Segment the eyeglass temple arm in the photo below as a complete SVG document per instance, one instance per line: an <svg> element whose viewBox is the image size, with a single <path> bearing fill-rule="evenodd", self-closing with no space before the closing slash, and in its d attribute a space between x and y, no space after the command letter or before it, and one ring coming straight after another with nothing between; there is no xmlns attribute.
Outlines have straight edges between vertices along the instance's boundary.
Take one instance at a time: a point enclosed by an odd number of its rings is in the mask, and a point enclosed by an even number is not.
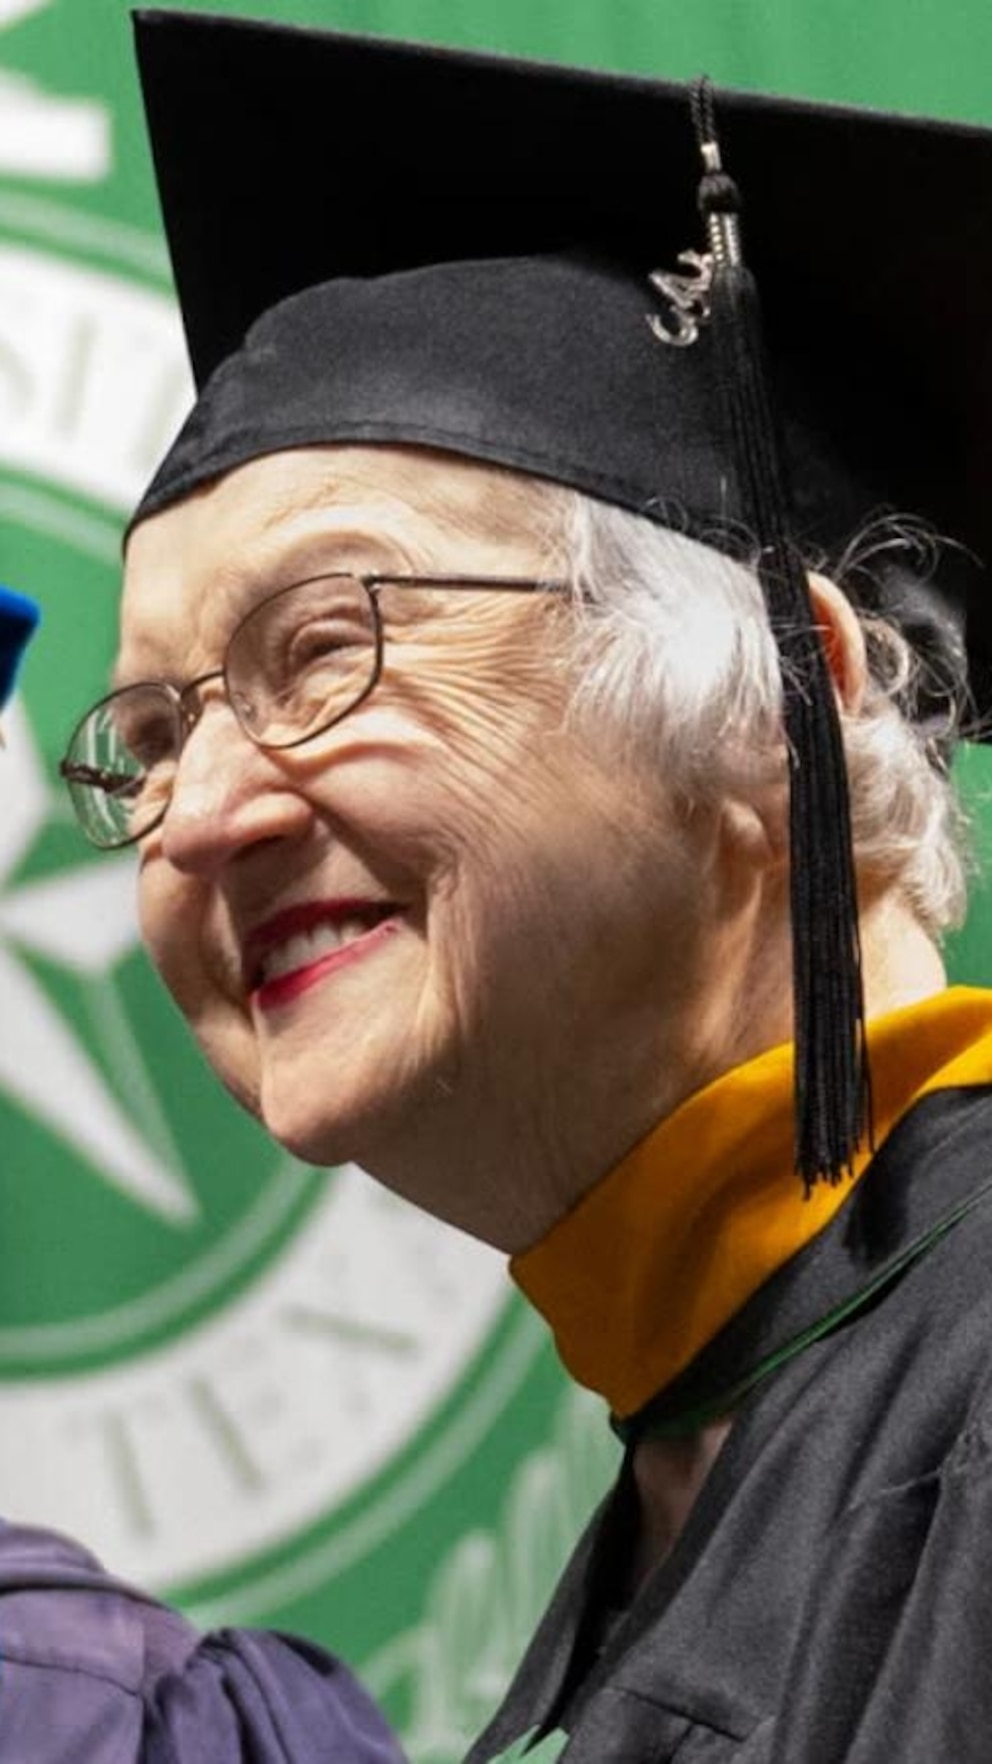
<svg viewBox="0 0 992 1764"><path fill-rule="evenodd" d="M109 794L124 795L128 789L136 787L141 781L133 776L90 765L86 763L63 760L59 762L58 768L60 776L68 782L83 784L104 790Z"/></svg>

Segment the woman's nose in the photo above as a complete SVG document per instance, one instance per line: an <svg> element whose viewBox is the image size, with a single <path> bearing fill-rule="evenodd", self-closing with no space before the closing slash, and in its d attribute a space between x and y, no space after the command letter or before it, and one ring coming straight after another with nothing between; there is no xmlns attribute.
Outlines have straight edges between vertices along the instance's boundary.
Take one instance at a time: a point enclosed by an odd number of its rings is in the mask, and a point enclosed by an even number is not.
<svg viewBox="0 0 992 1764"><path fill-rule="evenodd" d="M161 826L162 853L177 869L206 877L265 841L298 836L308 825L312 812L305 796L295 788L288 770L247 738L227 704L220 699L210 701L189 733L178 760L170 802Z"/></svg>

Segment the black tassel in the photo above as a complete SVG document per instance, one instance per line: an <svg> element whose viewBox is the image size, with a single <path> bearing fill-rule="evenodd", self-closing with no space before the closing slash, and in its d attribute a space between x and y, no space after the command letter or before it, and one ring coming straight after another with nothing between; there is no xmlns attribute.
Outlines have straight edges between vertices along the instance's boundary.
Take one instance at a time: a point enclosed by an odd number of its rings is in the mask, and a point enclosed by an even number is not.
<svg viewBox="0 0 992 1764"><path fill-rule="evenodd" d="M852 1169L854 1154L870 1126L870 1092L856 886L846 765L832 678L815 625L805 569L790 539L789 505L762 337L757 289L739 250L739 192L720 164L710 87L704 81L693 92L694 119L705 167L698 196L714 264L710 294L710 327L741 492L744 518L758 546L757 569L780 657L790 785L790 886L793 955L796 1167L808 1190L820 1178L834 1183Z"/></svg>

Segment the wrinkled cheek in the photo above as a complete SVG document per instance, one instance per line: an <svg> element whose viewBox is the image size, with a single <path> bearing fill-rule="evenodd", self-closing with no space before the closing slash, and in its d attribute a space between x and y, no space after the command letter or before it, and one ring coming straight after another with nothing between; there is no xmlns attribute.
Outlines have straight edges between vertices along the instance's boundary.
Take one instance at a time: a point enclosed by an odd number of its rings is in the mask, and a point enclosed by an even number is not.
<svg viewBox="0 0 992 1764"><path fill-rule="evenodd" d="M181 890L169 887L160 874L149 868L141 873L138 888L139 920L143 942L150 959L184 1015L193 1021L203 1001L202 964L198 962L198 920Z"/></svg>
<svg viewBox="0 0 992 1764"><path fill-rule="evenodd" d="M229 1022L223 1026L206 1024L196 1029L197 1038L210 1065L235 1101L254 1117L261 1118L261 1076L257 1045L250 1030L244 1022Z"/></svg>
<svg viewBox="0 0 992 1764"><path fill-rule="evenodd" d="M428 925L429 983L425 997L434 1022L449 1042L480 1059L489 1057L491 1040L506 1033L502 1019L506 994L525 949L530 959L543 948L528 936L530 904L526 882L505 852L490 852L487 846L488 829L480 825L478 840L460 862L456 857L437 884Z"/></svg>
<svg viewBox="0 0 992 1764"><path fill-rule="evenodd" d="M143 873L139 885L139 922L147 953L214 1072L239 1103L254 1113L258 1113L258 1057L253 1029L248 1019L212 977L202 916L185 889L172 889L150 873Z"/></svg>

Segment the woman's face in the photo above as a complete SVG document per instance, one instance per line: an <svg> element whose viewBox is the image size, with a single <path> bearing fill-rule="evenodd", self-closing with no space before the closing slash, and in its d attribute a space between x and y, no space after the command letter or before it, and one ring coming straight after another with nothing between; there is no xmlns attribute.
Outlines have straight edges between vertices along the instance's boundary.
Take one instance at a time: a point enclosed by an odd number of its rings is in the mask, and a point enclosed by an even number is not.
<svg viewBox="0 0 992 1764"><path fill-rule="evenodd" d="M688 1013L711 894L702 826L690 838L656 789L618 771L563 721L566 688L557 637L572 612L556 595L384 591L385 664L379 686L346 719L306 746L274 752L255 748L213 688L184 749L165 822L141 843L142 928L152 956L218 1074L279 1140L308 1161L329 1165L352 1157L431 1210L512 1249L533 1236L574 1196L563 1191L596 1177L652 1120L667 1020ZM541 541L536 493L504 474L411 449L337 447L277 454L252 463L138 527L129 547L118 678L188 680L217 666L231 632L254 604L290 582L340 570L549 576L555 567Z"/></svg>

